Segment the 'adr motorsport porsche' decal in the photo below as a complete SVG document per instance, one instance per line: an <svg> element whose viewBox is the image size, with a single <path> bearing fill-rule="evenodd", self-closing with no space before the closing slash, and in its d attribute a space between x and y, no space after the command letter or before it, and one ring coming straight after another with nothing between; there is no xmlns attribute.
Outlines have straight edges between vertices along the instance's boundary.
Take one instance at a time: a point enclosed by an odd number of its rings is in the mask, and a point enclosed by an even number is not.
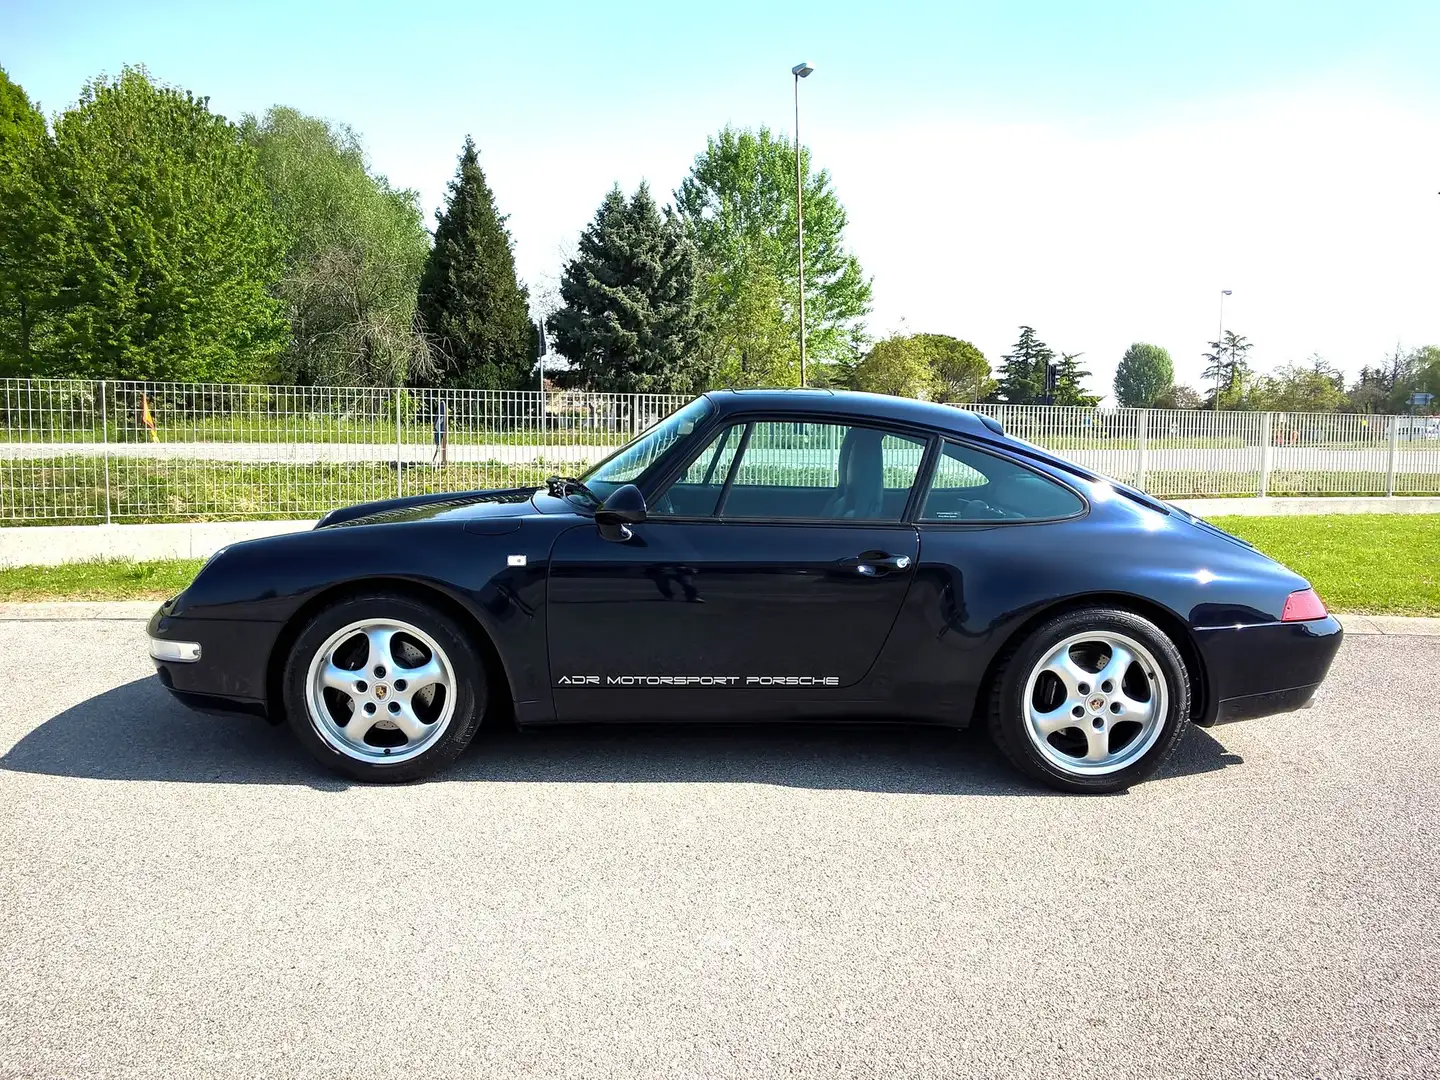
<svg viewBox="0 0 1440 1080"><path fill-rule="evenodd" d="M837 687L840 683L838 676L755 675L751 676L647 675L564 675L557 680L556 685L570 687Z"/></svg>

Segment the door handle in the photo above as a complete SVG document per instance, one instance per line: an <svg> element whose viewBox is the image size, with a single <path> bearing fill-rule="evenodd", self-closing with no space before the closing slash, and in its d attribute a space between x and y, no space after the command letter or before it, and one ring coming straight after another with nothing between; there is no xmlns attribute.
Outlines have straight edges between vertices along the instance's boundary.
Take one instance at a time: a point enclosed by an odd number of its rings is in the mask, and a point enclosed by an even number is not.
<svg viewBox="0 0 1440 1080"><path fill-rule="evenodd" d="M879 553L869 554L858 556L853 560L856 572L864 576L876 576L894 571L902 571L909 568L912 562L909 555L884 555Z"/></svg>

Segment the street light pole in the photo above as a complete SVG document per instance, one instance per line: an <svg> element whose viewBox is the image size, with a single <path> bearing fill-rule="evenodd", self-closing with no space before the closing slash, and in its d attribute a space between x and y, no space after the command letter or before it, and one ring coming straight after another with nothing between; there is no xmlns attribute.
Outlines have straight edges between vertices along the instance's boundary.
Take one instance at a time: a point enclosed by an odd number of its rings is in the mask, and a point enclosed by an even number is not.
<svg viewBox="0 0 1440 1080"><path fill-rule="evenodd" d="M804 61L791 68L794 81L796 174L797 178L797 229L799 308L800 378L801 387L807 386L805 308L804 286L803 203L803 174L802 163L803 157L800 138L799 125L798 85L801 78L808 77L814 70L813 66Z"/></svg>
<svg viewBox="0 0 1440 1080"><path fill-rule="evenodd" d="M1232 294L1232 290L1225 289L1220 291L1220 305L1219 328L1217 335L1217 351L1216 355L1217 365L1216 387L1214 403L1214 410L1218 412L1220 405L1221 381L1223 373L1223 366L1221 362L1223 355L1223 313L1225 297Z"/></svg>

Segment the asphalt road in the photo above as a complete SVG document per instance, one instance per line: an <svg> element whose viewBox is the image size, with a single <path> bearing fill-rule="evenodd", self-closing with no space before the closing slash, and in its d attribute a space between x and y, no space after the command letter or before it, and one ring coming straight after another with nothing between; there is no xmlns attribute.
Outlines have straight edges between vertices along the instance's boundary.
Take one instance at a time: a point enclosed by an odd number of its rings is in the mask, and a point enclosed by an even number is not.
<svg viewBox="0 0 1440 1080"><path fill-rule="evenodd" d="M1054 796L1017 780L976 737L926 729L634 729L486 735L445 781L403 788L356 788L319 775L281 729L192 715L168 701L148 673L139 621L0 622L0 650L11 668L0 698L0 1076L791 1077L1440 1076L1440 697L1440 637L1351 637L1315 710L1189 735L1164 777L1118 797Z"/></svg>
<svg viewBox="0 0 1440 1080"><path fill-rule="evenodd" d="M132 459L277 463L430 461L435 451L430 441L408 441L397 447L394 443L311 443L145 442L101 443L7 443L0 447L0 458L22 460L74 455ZM543 445L450 443L447 452L451 462L596 462L617 447L570 444ZM1322 447L1284 446L1272 449L1272 471L1386 473L1389 449L1331 449ZM1146 460L1147 472L1258 473L1261 467L1261 447L1241 448L1149 449ZM1136 467L1139 453L1133 449L1080 449L1063 451L1063 455L1086 467L1108 474L1129 475ZM1407 474L1440 474L1440 447L1440 443L1409 447L1396 455L1396 472Z"/></svg>

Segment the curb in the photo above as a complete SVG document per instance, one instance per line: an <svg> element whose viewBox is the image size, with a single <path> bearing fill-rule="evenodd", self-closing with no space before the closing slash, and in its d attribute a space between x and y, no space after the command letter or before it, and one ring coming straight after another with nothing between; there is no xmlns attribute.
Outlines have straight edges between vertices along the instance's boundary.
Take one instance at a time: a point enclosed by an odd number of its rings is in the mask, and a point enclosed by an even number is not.
<svg viewBox="0 0 1440 1080"><path fill-rule="evenodd" d="M1262 517L1304 515L1408 514L1440 514L1440 498L1425 496L1389 496L1355 497L1344 496L1282 497L1251 496L1228 498L1181 498L1168 501L1201 518L1224 516Z"/></svg>
<svg viewBox="0 0 1440 1080"><path fill-rule="evenodd" d="M0 603L0 621L148 621L161 603L156 600L136 601L76 601L8 602Z"/></svg>
<svg viewBox="0 0 1440 1080"><path fill-rule="evenodd" d="M40 565L54 565L126 558L142 561L209 557L220 548L236 542L313 528L315 519L113 525L93 524L63 526L17 526L0 528L0 568Z"/></svg>

